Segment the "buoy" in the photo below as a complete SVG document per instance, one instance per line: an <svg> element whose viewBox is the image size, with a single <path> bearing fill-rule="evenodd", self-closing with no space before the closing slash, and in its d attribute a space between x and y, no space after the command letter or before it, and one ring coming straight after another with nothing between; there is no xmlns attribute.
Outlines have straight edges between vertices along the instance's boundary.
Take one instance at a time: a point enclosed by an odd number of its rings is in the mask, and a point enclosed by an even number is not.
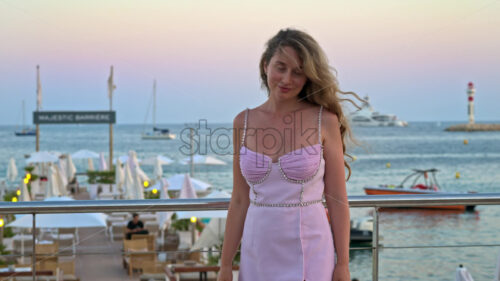
<svg viewBox="0 0 500 281"><path fill-rule="evenodd" d="M460 173L458 172L457 171L455 175L456 179L459 179L460 177Z"/></svg>
<svg viewBox="0 0 500 281"><path fill-rule="evenodd" d="M386 164L386 168L390 168L391 167L391 163L389 162L387 163Z"/></svg>
<svg viewBox="0 0 500 281"><path fill-rule="evenodd" d="M468 144L468 140L466 139L465 138L463 142L465 146L466 145Z"/></svg>

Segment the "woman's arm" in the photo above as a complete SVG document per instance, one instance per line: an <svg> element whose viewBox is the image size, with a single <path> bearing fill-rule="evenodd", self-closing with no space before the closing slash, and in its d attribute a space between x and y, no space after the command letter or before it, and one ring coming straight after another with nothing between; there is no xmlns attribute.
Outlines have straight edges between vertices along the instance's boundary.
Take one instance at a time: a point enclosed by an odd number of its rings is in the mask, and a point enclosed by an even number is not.
<svg viewBox="0 0 500 281"><path fill-rule="evenodd" d="M337 264L349 265L349 259L350 225L350 218L348 201L347 197L345 176L344 159L340 129L338 118L335 114L325 110L323 116L324 141L325 174L324 178L325 184L325 197L331 221L334 238L334 243L337 254Z"/></svg>
<svg viewBox="0 0 500 281"><path fill-rule="evenodd" d="M232 263L238 247L240 243L243 231L243 228L249 203L249 187L241 173L239 161L239 152L241 143L241 137L243 133L244 112L242 112L236 116L233 123L233 147L234 151L233 156L233 190L228 211L223 245L221 257L221 267L232 267Z"/></svg>

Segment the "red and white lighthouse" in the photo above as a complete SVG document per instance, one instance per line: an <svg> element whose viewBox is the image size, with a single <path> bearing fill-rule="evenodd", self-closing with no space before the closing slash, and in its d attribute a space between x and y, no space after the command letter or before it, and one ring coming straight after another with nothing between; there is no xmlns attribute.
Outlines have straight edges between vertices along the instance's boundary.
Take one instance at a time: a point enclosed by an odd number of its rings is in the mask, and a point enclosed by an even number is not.
<svg viewBox="0 0 500 281"><path fill-rule="evenodd" d="M469 124L473 124L475 123L474 116L474 99L475 91L474 84L471 82L469 82L468 85L467 93L468 97L468 110Z"/></svg>

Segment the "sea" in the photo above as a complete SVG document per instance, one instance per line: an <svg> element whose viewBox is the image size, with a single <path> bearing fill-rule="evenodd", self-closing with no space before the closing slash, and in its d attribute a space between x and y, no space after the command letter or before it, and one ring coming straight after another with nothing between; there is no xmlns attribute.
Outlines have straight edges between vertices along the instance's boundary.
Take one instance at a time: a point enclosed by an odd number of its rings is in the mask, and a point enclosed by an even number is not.
<svg viewBox="0 0 500 281"><path fill-rule="evenodd" d="M360 145L347 148L355 158L351 163L352 175L347 184L348 195L364 195L364 186L385 184L397 185L415 169L438 168L437 179L442 190L457 192L475 191L481 193L500 192L500 132L446 132L444 128L461 122L410 122L408 127L353 127L353 134ZM379 280L454 280L456 268L461 264L467 268L475 280L492 280L500 253L500 206L477 206L474 212L400 209L380 211L380 243L384 246L379 255ZM196 124L159 124L179 136L176 140L141 140L141 133L150 128L142 125L115 124L113 130L114 137L113 152L115 157L125 155L131 150L136 150L139 160L160 154L175 160L172 165L163 166L165 176L189 172L189 166L178 162L188 157L190 140L188 127L195 127L194 152L211 155L228 163L221 166L195 166L194 177L212 184L214 188L232 191L232 124L209 124L200 122ZM108 155L109 145L109 127L105 125L41 125L40 150L73 153L81 149L87 149ZM20 171L25 164L25 156L35 151L35 137L14 137L15 126L0 126L0 179L5 177L9 158L14 158ZM372 256L370 250L351 250L350 255L351 276L363 281L372 279ZM373 208L351 208L351 218L372 216ZM85 171L87 162L82 160L74 160L77 170ZM142 166L145 172L152 175L153 166Z"/></svg>

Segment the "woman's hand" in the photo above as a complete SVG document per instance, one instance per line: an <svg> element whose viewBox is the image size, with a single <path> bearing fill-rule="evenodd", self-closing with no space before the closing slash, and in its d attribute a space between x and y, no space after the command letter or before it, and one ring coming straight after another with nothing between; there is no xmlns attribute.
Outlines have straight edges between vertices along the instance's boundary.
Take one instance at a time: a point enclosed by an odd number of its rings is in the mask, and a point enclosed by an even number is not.
<svg viewBox="0 0 500 281"><path fill-rule="evenodd" d="M232 276L233 278L232 266L221 266L220 270L218 274L217 281L231 281L233 280Z"/></svg>
<svg viewBox="0 0 500 281"><path fill-rule="evenodd" d="M350 275L349 268L348 264L336 264L335 267L332 281L350 281Z"/></svg>

